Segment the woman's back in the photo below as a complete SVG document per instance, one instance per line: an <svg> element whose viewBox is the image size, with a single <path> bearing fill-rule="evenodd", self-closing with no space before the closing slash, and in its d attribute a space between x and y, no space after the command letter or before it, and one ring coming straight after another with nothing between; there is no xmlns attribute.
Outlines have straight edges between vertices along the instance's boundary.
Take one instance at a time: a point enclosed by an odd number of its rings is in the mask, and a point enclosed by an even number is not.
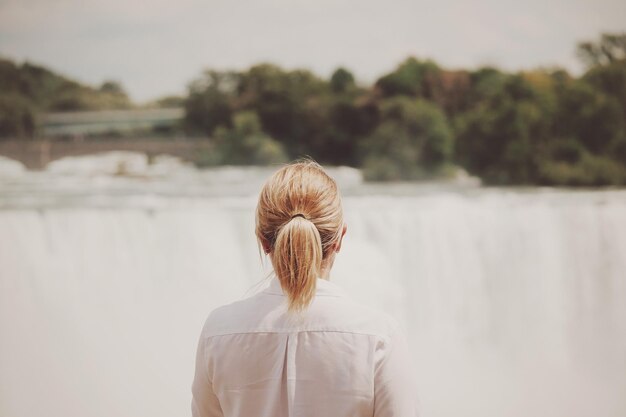
<svg viewBox="0 0 626 417"><path fill-rule="evenodd" d="M192 387L193 396L192 411L194 417L334 417L385 416L414 417L416 413L410 363L403 334L394 320L385 314L355 303L338 285L317 277L315 295L307 309L299 314L288 313L285 295L277 278L273 278L268 287L256 295L221 307L213 311L206 320L198 345L195 376Z"/></svg>
<svg viewBox="0 0 626 417"><path fill-rule="evenodd" d="M415 417L409 360L404 338L394 321L385 315L359 305L349 299L338 286L328 280L335 257L340 250L347 227L344 221L340 194L336 182L316 162L308 160L286 165L273 174L261 190L256 212L255 232L260 248L270 257L275 275L268 288L254 296L216 309L207 318L198 346L192 405L193 417L381 417Z"/></svg>

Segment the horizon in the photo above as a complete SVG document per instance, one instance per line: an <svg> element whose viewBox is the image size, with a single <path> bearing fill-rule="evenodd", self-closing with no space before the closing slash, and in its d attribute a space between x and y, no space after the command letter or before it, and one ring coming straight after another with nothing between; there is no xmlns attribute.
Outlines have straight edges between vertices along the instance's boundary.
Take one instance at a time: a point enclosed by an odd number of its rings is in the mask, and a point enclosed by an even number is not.
<svg viewBox="0 0 626 417"><path fill-rule="evenodd" d="M134 102L143 103L166 96L185 94L188 84L206 69L227 70L242 70L258 63L269 62L287 69L302 68L326 79L338 66L350 69L360 84L370 84L410 56L432 60L449 69L472 69L490 65L511 72L542 68L560 67L577 76L584 69L574 53L578 42L597 39L601 33L623 31L625 27L626 3L615 0L604 0L600 3L582 2L571 4L565 0L545 5L537 0L523 4L485 0L471 5L455 0L436 3L398 1L391 3L383 10L372 1L320 2L313 3L266 0L236 4L224 1L205 3L189 0L174 4L165 0L144 1L128 4L120 0L105 3L93 0L87 4L72 0L53 5L40 0L7 0L0 4L0 55L18 62L28 61L45 67L79 82L97 86L107 79L120 82Z"/></svg>

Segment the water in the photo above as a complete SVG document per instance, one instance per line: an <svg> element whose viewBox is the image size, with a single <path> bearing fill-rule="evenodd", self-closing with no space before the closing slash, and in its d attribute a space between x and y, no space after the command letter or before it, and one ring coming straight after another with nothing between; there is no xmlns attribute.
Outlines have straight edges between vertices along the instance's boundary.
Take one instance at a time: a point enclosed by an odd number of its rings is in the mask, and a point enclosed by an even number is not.
<svg viewBox="0 0 626 417"><path fill-rule="evenodd" d="M0 415L9 417L189 416L190 388L197 337L207 313L216 306L256 292L268 267L262 266L253 233L256 194L271 170L230 168L200 172L169 157L150 162L141 155L120 153L58 161L42 172L28 172L5 160L0 160ZM549 189L500 189L452 185L363 185L357 171L345 168L332 171L344 193L344 206L348 232L331 276L358 299L392 313L405 326L414 355L422 416L523 416L626 416L626 190L568 191Z"/></svg>

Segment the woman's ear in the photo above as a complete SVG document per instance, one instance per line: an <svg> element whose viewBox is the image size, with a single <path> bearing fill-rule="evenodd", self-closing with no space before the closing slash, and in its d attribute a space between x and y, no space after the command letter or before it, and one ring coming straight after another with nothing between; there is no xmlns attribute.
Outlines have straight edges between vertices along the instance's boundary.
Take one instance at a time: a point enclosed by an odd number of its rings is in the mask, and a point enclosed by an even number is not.
<svg viewBox="0 0 626 417"><path fill-rule="evenodd" d="M344 223L343 226L341 235L338 242L337 241L335 251L338 252L340 251L343 238L347 231L347 224Z"/></svg>
<svg viewBox="0 0 626 417"><path fill-rule="evenodd" d="M263 250L265 254L269 254L271 250L271 249L270 245L268 241L264 239L260 239Z"/></svg>

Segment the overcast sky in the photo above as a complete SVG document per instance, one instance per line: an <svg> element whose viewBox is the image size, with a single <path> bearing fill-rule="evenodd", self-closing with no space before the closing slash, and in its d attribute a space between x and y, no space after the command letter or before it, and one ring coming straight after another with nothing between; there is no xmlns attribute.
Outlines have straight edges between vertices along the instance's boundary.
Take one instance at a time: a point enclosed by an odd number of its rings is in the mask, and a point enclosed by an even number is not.
<svg viewBox="0 0 626 417"><path fill-rule="evenodd" d="M144 101L168 94L182 94L186 89L186 85L205 68L228 69L243 69L257 62L270 61L289 68L306 67L323 76L328 76L336 66L345 66L352 70L361 82L371 82L410 55L433 58L446 67L474 67L487 64L513 70L544 66L563 66L574 72L581 71L574 52L577 41L596 38L602 31L626 31L626 0L490 0L468 1L446 0L429 1L387 0L160 0L142 1L120 0L0 0L0 55L21 61L27 59L50 67L80 81L97 85L107 78L120 81L134 100Z"/></svg>

